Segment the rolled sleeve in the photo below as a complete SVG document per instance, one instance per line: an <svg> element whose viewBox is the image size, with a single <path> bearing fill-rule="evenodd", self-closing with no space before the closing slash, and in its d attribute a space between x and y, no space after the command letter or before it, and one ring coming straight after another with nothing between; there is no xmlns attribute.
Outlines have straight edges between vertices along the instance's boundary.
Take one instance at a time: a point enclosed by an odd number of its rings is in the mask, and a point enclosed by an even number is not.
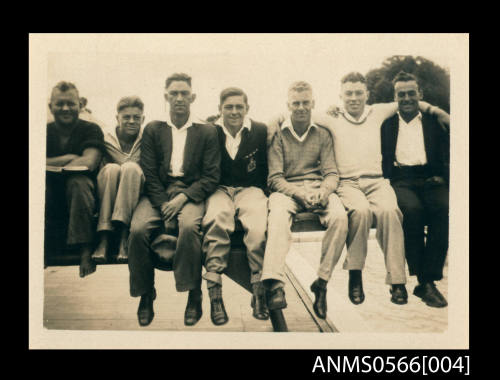
<svg viewBox="0 0 500 380"><path fill-rule="evenodd" d="M276 133L273 137L268 153L268 163L269 167L268 182L269 189L272 191L277 191L293 198L300 190L300 188L292 183L288 182L285 178L284 170L283 151L283 145L280 133Z"/></svg>

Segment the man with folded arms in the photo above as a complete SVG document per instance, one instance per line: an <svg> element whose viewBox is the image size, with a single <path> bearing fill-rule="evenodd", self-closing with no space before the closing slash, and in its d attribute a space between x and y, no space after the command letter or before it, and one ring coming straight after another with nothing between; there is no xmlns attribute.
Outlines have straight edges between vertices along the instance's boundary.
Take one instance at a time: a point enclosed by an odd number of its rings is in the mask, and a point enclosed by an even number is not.
<svg viewBox="0 0 500 380"><path fill-rule="evenodd" d="M95 210L95 177L102 155L105 150L102 131L98 125L79 119L80 103L78 90L73 83L62 81L56 85L52 91L49 107L54 118L53 122L47 124L47 137L46 164L53 167L66 168L66 172L54 173L47 171L46 178L46 203L45 207L46 229L46 249L53 239L60 239L53 226L61 222L67 226L66 246L79 250L81 259L80 264L80 278L95 272L95 265L91 259L95 228L93 224L93 217ZM70 169L80 169L73 173ZM54 236L49 235L54 232Z"/></svg>
<svg viewBox="0 0 500 380"><path fill-rule="evenodd" d="M95 262L102 263L107 261L107 252L110 232L113 231L120 235L119 251L116 262L126 262L128 254L126 245L132 213L137 205L144 181L144 175L139 165L141 136L142 135L141 126L144 120L144 105L140 98L132 96L121 98L117 106L117 120L118 124L113 133L106 133L105 138L106 154L103 160L104 165L99 172L97 182L100 204L99 218L97 227L100 237L99 244L92 257Z"/></svg>
<svg viewBox="0 0 500 380"><path fill-rule="evenodd" d="M325 129L311 122L311 111L315 107L311 87L308 83L300 81L292 84L288 92L288 105L290 115L275 133L268 153L269 171L268 184L272 193L269 198L268 237L265 253L263 270L261 278L266 287L267 304L270 310L286 308L284 286L285 276L284 272L285 260L291 244L291 226L293 214L303 211L318 212L322 224L327 227L322 243L320 264L317 278L310 287L315 294L314 311L319 318L326 318L327 305L326 300L327 283L331 277L333 269L341 255L347 234L347 217L344 207L335 192L338 184L338 177L330 133Z"/></svg>
<svg viewBox="0 0 500 380"><path fill-rule="evenodd" d="M251 304L253 308L253 316L257 319L265 320L269 317L265 301L264 288L260 280L266 241L267 217L267 198L264 192L266 186L268 170L267 165L267 128L264 124L253 121L246 116L249 109L247 95L239 88L230 87L221 91L219 109L221 117L214 121L217 131L221 157L221 175L220 184L215 192L206 201L206 212L201 225L204 232L203 249L206 255L205 266L207 271L204 277L207 281L211 304L211 320L216 325L222 325L228 321L222 297L222 280L221 275L227 267L231 244L230 235L235 231L235 218L239 220L244 230L244 242L247 248L248 263L250 267L253 292Z"/></svg>
<svg viewBox="0 0 500 380"><path fill-rule="evenodd" d="M184 325L194 325L202 316L201 300L202 244L201 221L204 215L206 198L215 191L220 179L220 154L216 128L211 126L193 122L190 108L195 99L191 84L191 77L185 74L173 74L166 80L165 97L170 106L166 121L151 121L144 129L142 138L140 163L146 179L145 186L145 196L141 199L133 215L130 230L128 250L128 262L130 274L130 294L134 297L141 297L138 310L138 319L141 326L149 325L154 317L153 302L156 296L154 285L154 265L150 252L151 235L163 224L167 227L168 223L175 218L178 222L179 232L173 265L176 288L179 292L190 291L184 317Z"/></svg>
<svg viewBox="0 0 500 380"><path fill-rule="evenodd" d="M380 135L382 122L397 111L397 103L365 105L369 95L364 75L352 72L343 77L341 81L341 97L344 106L340 116L333 118L329 116L315 115L315 120L329 127L334 141L335 155L340 176L340 181L337 192L348 213L349 227L347 238L347 255L343 268L349 270L348 294L351 301L355 304L363 303L365 297L362 284L362 270L366 260L369 231L375 219L377 228L376 237L384 255L386 270L386 284L390 284L391 301L396 304L407 304L404 240L402 225L403 217L398 205L395 193L388 180L383 178L382 167L381 140ZM433 106L432 112L437 113L442 121L449 123L449 115ZM431 105L422 103L422 107L427 110Z"/></svg>
<svg viewBox="0 0 500 380"><path fill-rule="evenodd" d="M419 102L422 96L416 76L401 71L393 80L395 98L399 106L398 114L386 120L382 125L382 162L384 177L389 178L396 194L399 207L403 214L403 226L406 256L410 275L417 275L418 283L413 293L419 297L430 307L446 307L447 301L433 283L442 279L444 264L448 248L449 180L449 133L438 125L436 116L419 112ZM424 227L428 223L427 240L424 234Z"/></svg>

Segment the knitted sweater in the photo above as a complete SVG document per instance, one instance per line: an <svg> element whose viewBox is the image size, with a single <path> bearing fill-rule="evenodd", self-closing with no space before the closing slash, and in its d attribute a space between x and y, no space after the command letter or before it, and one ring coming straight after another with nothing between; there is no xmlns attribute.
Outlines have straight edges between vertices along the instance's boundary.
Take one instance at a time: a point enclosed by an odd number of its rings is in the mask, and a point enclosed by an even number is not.
<svg viewBox="0 0 500 380"><path fill-rule="evenodd" d="M313 126L309 131L307 136L304 141L300 142L293 136L288 128L277 130L274 136L268 154L269 171L268 182L271 191L278 191L292 197L299 191L299 187L293 183L305 180L322 180L321 187L327 189L329 193L336 190L338 183L338 177L336 161L333 153L332 140L329 132L324 128L320 126Z"/></svg>

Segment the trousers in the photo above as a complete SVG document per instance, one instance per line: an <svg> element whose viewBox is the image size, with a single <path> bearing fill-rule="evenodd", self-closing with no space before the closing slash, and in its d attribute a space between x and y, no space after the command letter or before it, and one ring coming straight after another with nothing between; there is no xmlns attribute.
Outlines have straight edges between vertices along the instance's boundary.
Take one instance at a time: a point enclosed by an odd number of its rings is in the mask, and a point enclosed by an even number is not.
<svg viewBox="0 0 500 380"><path fill-rule="evenodd" d="M95 184L93 180L87 176L82 174L67 174L47 172L46 177L45 222L45 233L46 245L52 243L48 240L60 239L60 232L66 231L66 245L71 246L93 243L94 237L94 226L93 216L95 212Z"/></svg>
<svg viewBox="0 0 500 380"><path fill-rule="evenodd" d="M227 268L231 244L230 235L235 231L235 219L239 219L244 231L243 241L247 249L248 262L251 272L251 284L260 281L263 263L266 242L267 216L268 211L267 206L268 200L261 188L253 187L236 187L221 186L206 200L206 213L202 221L202 229L204 233L203 244L203 250L205 254L205 265L206 271L203 278L222 285L221 273Z"/></svg>
<svg viewBox="0 0 500 380"><path fill-rule="evenodd" d="M129 249L128 263L130 275L130 294L134 297L140 296L152 290L154 286L154 262L150 249L151 237L163 224L160 211L152 206L148 197L144 196L140 200L133 214L130 229L128 244ZM203 259L201 246L202 242L201 223L205 210L205 202L196 203L188 201L177 215L179 232L175 254L173 261L173 269L176 286L176 290L180 292L201 288L201 279ZM186 185L181 182L177 182L170 185L166 192L170 200Z"/></svg>
<svg viewBox="0 0 500 380"><path fill-rule="evenodd" d="M100 171L97 177L97 183L100 205L99 217L96 231L113 230L112 221L118 221L129 227L132 218L132 214L138 203L145 179L143 172L139 165L135 162L129 161L121 165L114 163L106 164Z"/></svg>
<svg viewBox="0 0 500 380"><path fill-rule="evenodd" d="M402 213L398 207L396 196L388 180L382 177L369 178L362 177L355 179L341 179L337 192L347 211L349 223L347 238L347 255L343 268L349 270L363 270L367 253L369 232L374 220L376 224L376 238L383 252L387 272L385 282L389 284L406 284L404 240L402 225L403 217Z"/></svg>
<svg viewBox="0 0 500 380"><path fill-rule="evenodd" d="M426 182L424 178L405 178L391 181L397 198L398 204L404 216L403 225L406 257L410 275L416 275L420 283L428 281L437 281L443 278L443 269L448 249L449 215L449 190L446 184ZM428 227L426 240L424 233L426 223Z"/></svg>
<svg viewBox="0 0 500 380"><path fill-rule="evenodd" d="M290 197L282 193L277 192L270 194L269 201L268 230L268 237L265 251L263 268L261 280L273 279L279 281L278 286L283 286L285 279L285 266L286 256L290 248L292 236L291 227L293 215L304 210L302 206ZM337 194L333 193L329 195L327 208L319 215L321 224L327 227L322 241L320 265L318 271L318 277L326 281L330 279L334 268L340 257L346 241L348 222L346 212ZM303 181L296 184L307 189L318 188L322 181Z"/></svg>

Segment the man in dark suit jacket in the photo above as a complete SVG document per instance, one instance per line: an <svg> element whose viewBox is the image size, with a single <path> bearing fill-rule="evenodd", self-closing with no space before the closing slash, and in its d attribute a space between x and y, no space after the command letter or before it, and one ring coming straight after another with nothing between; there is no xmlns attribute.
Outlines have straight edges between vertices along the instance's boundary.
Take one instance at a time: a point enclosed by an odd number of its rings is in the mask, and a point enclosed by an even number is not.
<svg viewBox="0 0 500 380"><path fill-rule="evenodd" d="M418 103L422 96L415 76L401 71L393 80L395 95L399 108L398 114L386 120L382 125L381 134L384 176L390 179L398 200L398 205L404 216L403 225L406 256L410 275L416 275L419 283L413 293L422 299L429 307L446 307L447 301L433 283L442 279L444 265L448 248L449 178L449 132L439 124L436 118L427 112L419 113ZM427 240L424 235L424 227L428 224Z"/></svg>
<svg viewBox="0 0 500 380"><path fill-rule="evenodd" d="M204 277L207 281L211 305L211 320L216 325L222 325L228 321L222 297L222 280L221 275L227 267L231 245L230 235L234 232L236 218L240 221L245 233L243 240L247 249L248 262L251 272L253 317L264 320L269 318L265 300L265 291L260 280L266 242L267 220L267 198L264 192L266 188L268 171L267 162L267 128L264 124L253 121L246 116L249 108L247 96L240 88L229 87L221 91L219 109L222 116L213 122L217 131L221 156L221 180L217 190L207 199L205 215L202 222L202 228L204 232L203 250L206 254L205 266L207 271Z"/></svg>
<svg viewBox="0 0 500 380"><path fill-rule="evenodd" d="M173 268L177 292L189 291L184 320L185 325L193 325L201 318L202 312L201 304L202 238L200 226L205 210L205 199L215 191L220 178L220 154L216 130L211 126L191 121L190 105L195 99L195 94L191 90L191 78L185 74L174 74L166 80L165 97L170 106L167 122L155 121L149 122L143 131L140 163L145 176L145 196L139 203L134 213L130 228L129 247L130 291L132 297L141 296L138 312L139 325L144 326L150 324L154 316L153 301L157 295L154 286L154 268L149 249L153 231L177 218L179 232L173 264Z"/></svg>

